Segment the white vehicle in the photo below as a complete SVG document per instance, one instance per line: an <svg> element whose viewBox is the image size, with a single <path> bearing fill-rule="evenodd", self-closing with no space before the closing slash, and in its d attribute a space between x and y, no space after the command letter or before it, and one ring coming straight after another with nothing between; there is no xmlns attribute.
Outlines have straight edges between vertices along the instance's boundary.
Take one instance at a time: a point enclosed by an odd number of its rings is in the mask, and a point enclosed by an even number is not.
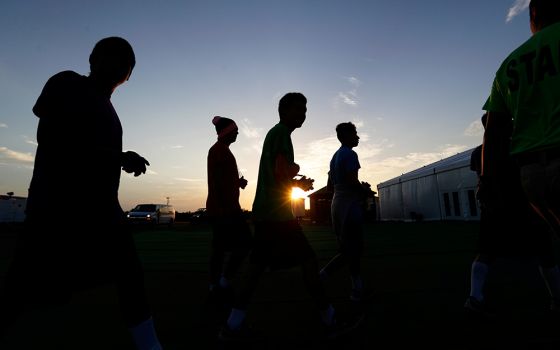
<svg viewBox="0 0 560 350"><path fill-rule="evenodd" d="M127 214L127 219L132 222L138 223L161 224L173 224L175 221L176 212L172 205L158 204L139 204Z"/></svg>

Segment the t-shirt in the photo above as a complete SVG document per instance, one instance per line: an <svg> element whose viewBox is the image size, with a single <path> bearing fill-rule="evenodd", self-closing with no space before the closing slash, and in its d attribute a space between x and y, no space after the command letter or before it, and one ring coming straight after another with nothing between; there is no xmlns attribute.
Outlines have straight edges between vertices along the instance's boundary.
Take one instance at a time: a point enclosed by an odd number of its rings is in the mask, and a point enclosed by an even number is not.
<svg viewBox="0 0 560 350"><path fill-rule="evenodd" d="M239 175L235 157L234 156L226 143L218 141L210 148L207 159L208 196L207 198L206 207L209 215L215 217L226 216L232 214L239 213L240 209L239 200Z"/></svg>
<svg viewBox="0 0 560 350"><path fill-rule="evenodd" d="M279 122L266 135L260 160L257 187L252 209L253 216L255 220L285 221L295 219L292 212L291 199L292 183L288 181L282 183L277 181L274 174L275 164L277 155L283 154L288 162L293 163L294 159L293 145L291 139L291 130L285 125Z"/></svg>
<svg viewBox="0 0 560 350"><path fill-rule="evenodd" d="M37 131L37 149L27 205L27 216L59 215L64 210L64 217L98 220L102 220L121 217L123 213L118 201L118 191L121 171L122 131L120 120L110 101L110 96L95 86L89 78L70 71L64 71L53 76L46 83L33 109L36 116L40 118Z"/></svg>
<svg viewBox="0 0 560 350"><path fill-rule="evenodd" d="M330 170L329 174L331 181L333 185L342 185L346 183L346 177L349 172L359 171L360 165L357 153L349 147L345 146L341 146L335 153L332 158L330 162Z"/></svg>
<svg viewBox="0 0 560 350"><path fill-rule="evenodd" d="M515 154L560 147L560 22L546 27L535 34L506 58L497 72L492 86L491 95L482 109L492 112L508 113L513 119L513 129L511 143L511 154Z"/></svg>

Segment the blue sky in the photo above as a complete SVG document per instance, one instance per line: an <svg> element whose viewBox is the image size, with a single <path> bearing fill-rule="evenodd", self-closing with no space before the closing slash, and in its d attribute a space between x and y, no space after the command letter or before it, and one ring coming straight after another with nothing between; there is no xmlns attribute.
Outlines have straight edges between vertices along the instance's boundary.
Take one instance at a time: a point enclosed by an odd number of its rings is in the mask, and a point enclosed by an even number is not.
<svg viewBox="0 0 560 350"><path fill-rule="evenodd" d="M107 36L123 36L134 46L137 64L129 82L118 88L111 98L124 128L123 142L125 150L135 150L151 162L147 175L135 178L123 172L119 200L126 211L141 202L165 202L167 196L179 211L194 210L206 204L206 155L216 136L211 120L215 114L235 119L240 128L239 140L231 146L241 172L250 182L239 198L243 207L250 210L255 191L260 151L265 134L278 121L277 102L285 92L300 91L308 97L308 117L304 126L293 133L295 156L302 173L316 179L316 189L325 185L329 159L339 146L334 129L339 122L353 121L362 140L356 149L362 166L359 177L373 185L480 144L482 135L480 116L496 70L508 53L530 37L527 0L415 1L411 0L327 1L244 1L78 1L3 0L0 6L0 194L12 191L26 197L35 155L37 118L30 111L47 79L61 70L73 70L86 76L89 72L88 57L96 41ZM78 202L71 189L67 188L68 201Z"/></svg>

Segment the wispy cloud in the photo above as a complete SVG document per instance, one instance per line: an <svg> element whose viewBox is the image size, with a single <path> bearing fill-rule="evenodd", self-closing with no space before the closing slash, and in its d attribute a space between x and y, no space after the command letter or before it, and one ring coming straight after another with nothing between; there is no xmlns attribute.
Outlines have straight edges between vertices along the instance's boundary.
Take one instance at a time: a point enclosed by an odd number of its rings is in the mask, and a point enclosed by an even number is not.
<svg viewBox="0 0 560 350"><path fill-rule="evenodd" d="M158 175L158 173L157 172L150 169L147 169L146 172L147 175Z"/></svg>
<svg viewBox="0 0 560 350"><path fill-rule="evenodd" d="M351 88L345 91L339 92L335 98L335 107L341 104L341 103L347 105L354 107L358 105L358 94L357 90L362 83L358 78L352 76L348 77L344 77L345 81L350 84Z"/></svg>
<svg viewBox="0 0 560 350"><path fill-rule="evenodd" d="M474 121L465 129L464 134L465 136L469 136L478 137L483 135L484 133L484 128L480 120L478 119Z"/></svg>
<svg viewBox="0 0 560 350"><path fill-rule="evenodd" d="M8 128L8 125L4 123L0 123L0 128Z"/></svg>
<svg viewBox="0 0 560 350"><path fill-rule="evenodd" d="M34 161L34 157L31 153L27 153L19 152L12 150L6 147L0 147L0 158L11 160L18 162L30 163Z"/></svg>
<svg viewBox="0 0 560 350"><path fill-rule="evenodd" d="M36 140L35 139L31 139L31 138L25 135L22 136L25 142L25 143L30 144L36 146L38 146L38 144Z"/></svg>
<svg viewBox="0 0 560 350"><path fill-rule="evenodd" d="M200 179L184 178L174 178L174 180L184 182L200 182L205 181L204 179Z"/></svg>
<svg viewBox="0 0 560 350"><path fill-rule="evenodd" d="M387 158L376 163L369 167L371 172L377 179L377 181L383 182L399 175L416 169L459 153L467 149L468 147L461 145L446 145L438 151L421 153L422 152L412 152L404 156L392 157Z"/></svg>
<svg viewBox="0 0 560 350"><path fill-rule="evenodd" d="M509 8L508 13L506 19L506 23L511 21L511 20L522 12L527 8L529 7L530 0L515 0L514 4Z"/></svg>
<svg viewBox="0 0 560 350"><path fill-rule="evenodd" d="M361 85L361 81L358 78L354 77L350 76L352 77L346 77L346 79L349 83L357 88L358 87Z"/></svg>
<svg viewBox="0 0 560 350"><path fill-rule="evenodd" d="M173 145L169 147L172 149L182 149L186 146L182 145Z"/></svg>
<svg viewBox="0 0 560 350"><path fill-rule="evenodd" d="M250 139L261 138L262 128L257 128L252 126L252 122L247 118L244 118L241 122L241 124L240 129L244 136Z"/></svg>
<svg viewBox="0 0 560 350"><path fill-rule="evenodd" d="M358 103L354 93L353 95L352 92L339 92L338 96L338 100L347 105L354 106L356 106Z"/></svg>

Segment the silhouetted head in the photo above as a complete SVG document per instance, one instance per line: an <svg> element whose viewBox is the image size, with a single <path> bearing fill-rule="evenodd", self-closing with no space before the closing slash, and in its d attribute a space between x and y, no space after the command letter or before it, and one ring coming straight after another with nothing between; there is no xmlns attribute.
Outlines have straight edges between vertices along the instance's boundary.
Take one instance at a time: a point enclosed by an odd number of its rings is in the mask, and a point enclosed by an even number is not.
<svg viewBox="0 0 560 350"><path fill-rule="evenodd" d="M560 1L556 0L531 0L529 7L531 30L534 34L547 26L555 23L560 21Z"/></svg>
<svg viewBox="0 0 560 350"><path fill-rule="evenodd" d="M304 122L306 118L307 107L306 106L307 100L305 96L301 93L297 92L291 92L286 94L280 99L278 107L279 116L281 121L285 124L292 129L300 128Z"/></svg>
<svg viewBox="0 0 560 350"><path fill-rule="evenodd" d="M113 91L119 85L127 81L131 74L136 62L134 52L131 45L125 39L118 37L108 37L98 41L91 53L89 58L90 68L90 76L98 81L105 87Z"/></svg>
<svg viewBox="0 0 560 350"><path fill-rule="evenodd" d="M227 143L231 143L235 142L238 134L238 128L235 122L231 119L219 116L215 116L212 120L212 122L215 126L216 131L218 135L218 139L225 141Z"/></svg>
<svg viewBox="0 0 560 350"><path fill-rule="evenodd" d="M344 122L346 123L341 123L337 125L336 130L338 140L340 141L342 145L352 148L357 146L359 142L359 136L357 135L357 131L356 127L353 123L349 122Z"/></svg>

